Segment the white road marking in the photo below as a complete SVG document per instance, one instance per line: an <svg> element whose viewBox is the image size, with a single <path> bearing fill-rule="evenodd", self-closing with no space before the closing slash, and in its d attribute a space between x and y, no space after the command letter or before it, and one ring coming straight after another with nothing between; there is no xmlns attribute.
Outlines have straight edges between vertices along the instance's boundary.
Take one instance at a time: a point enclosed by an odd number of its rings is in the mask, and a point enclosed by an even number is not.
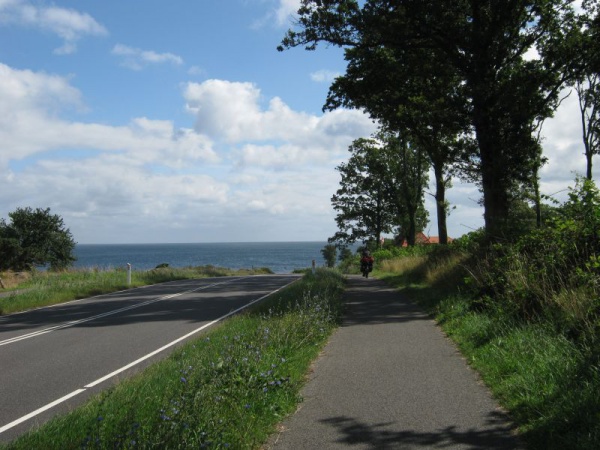
<svg viewBox="0 0 600 450"><path fill-rule="evenodd" d="M82 388L76 390L44 406L1 427L0 428L0 434L60 404L113 377L118 374L123 372L151 357L169 348L201 331L239 312L296 282L298 280L294 280L289 283L257 299L253 300L245 305L230 312L206 324L183 336L138 359L92 382L87 384ZM199 288L194 290L172 295L175 296L201 289Z"/></svg>
<svg viewBox="0 0 600 450"><path fill-rule="evenodd" d="M235 278L230 280L199 287L194 289L181 292L160 297L111 311L82 319L68 322L41 330L0 341L0 346L2 346L39 336L55 331L98 319L129 310L134 309L163 300L166 300L208 288L232 282L237 280L240 278Z"/></svg>
<svg viewBox="0 0 600 450"><path fill-rule="evenodd" d="M28 420L57 405L85 391L85 389L78 389L60 398L20 418L0 428L0 433L1 433Z"/></svg>

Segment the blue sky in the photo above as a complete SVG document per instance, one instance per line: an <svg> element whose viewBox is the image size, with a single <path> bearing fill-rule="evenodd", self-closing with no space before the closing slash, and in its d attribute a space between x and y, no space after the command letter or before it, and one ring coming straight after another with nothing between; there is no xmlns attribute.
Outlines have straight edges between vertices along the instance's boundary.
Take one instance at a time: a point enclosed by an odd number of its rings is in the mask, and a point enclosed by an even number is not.
<svg viewBox="0 0 600 450"><path fill-rule="evenodd" d="M360 111L341 110L325 113L321 111L332 77L345 71L342 51L325 46L312 53L297 48L280 53L276 50L298 7L300 0L101 0L0 0L0 218L19 207L49 207L62 217L78 243L212 242L325 240L336 231L330 199L340 183L336 166L347 159L350 142L375 132L375 125ZM577 104L574 94L566 100L554 119L545 123L545 150L550 162L542 172L542 189L548 194L565 189L585 166L581 145ZM482 212L476 201L480 196L475 186L455 182L448 199L456 206L449 219L450 235L456 237L482 225ZM432 201L426 203L432 212L430 233L436 235Z"/></svg>

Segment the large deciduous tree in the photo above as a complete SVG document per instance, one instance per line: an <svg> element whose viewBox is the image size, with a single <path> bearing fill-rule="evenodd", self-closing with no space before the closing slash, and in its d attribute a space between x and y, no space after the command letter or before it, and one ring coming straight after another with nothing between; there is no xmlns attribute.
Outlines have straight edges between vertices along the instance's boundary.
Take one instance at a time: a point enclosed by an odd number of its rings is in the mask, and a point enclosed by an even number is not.
<svg viewBox="0 0 600 450"><path fill-rule="evenodd" d="M337 168L341 175L340 188L332 198L333 209L337 211L336 221L339 231L329 240L333 242L351 243L359 240L380 242L382 234L396 230L413 245L415 234L426 226L427 215L423 205L424 189L427 183L427 161L418 146L411 145L407 138L387 131L381 131L369 139L362 138L355 140L349 149L351 156L347 163L343 163Z"/></svg>
<svg viewBox="0 0 600 450"><path fill-rule="evenodd" d="M18 208L9 214L10 222L0 219L0 270L29 270L37 266L49 265L50 269L57 270L67 268L76 260L72 253L75 246L75 242L68 228L65 227L63 220L60 216L50 213L50 209Z"/></svg>
<svg viewBox="0 0 600 450"><path fill-rule="evenodd" d="M392 129L402 130L410 135L419 148L427 154L434 173L438 232L441 244L446 244L448 239L446 222L447 214L446 189L450 183L451 175L456 172L455 164L461 154L465 154L470 130L467 113L467 106L461 93L461 80L450 66L440 64L435 52L430 49L424 49L411 57L416 57L415 64L401 64L408 58L403 51L401 56L396 56L400 49L352 47L345 52L348 65L345 75L337 78L331 86L325 107L330 110L342 106L366 109L371 116Z"/></svg>
<svg viewBox="0 0 600 450"><path fill-rule="evenodd" d="M576 43L569 50L579 55L579 61L575 88L578 96L581 116L582 130L582 136L586 161L586 178L591 181L593 177L593 157L600 153L600 41L600 21L598 0L583 2L584 13L581 17L581 23Z"/></svg>
<svg viewBox="0 0 600 450"><path fill-rule="evenodd" d="M394 213L390 200L390 195L387 184L384 180L388 168L382 154L382 148L372 139L361 138L354 141L349 148L351 155L348 162L340 164L337 168L341 175L340 187L331 200L334 209L337 213L336 220L338 231L329 241L333 242L352 243L360 240L364 241L373 240L380 242L381 235L391 231L394 220Z"/></svg>
<svg viewBox="0 0 600 450"><path fill-rule="evenodd" d="M478 1L456 0L365 0L303 0L299 10L298 29L288 31L279 49L304 45L309 50L314 50L320 41L347 48L346 55L352 62L352 49L359 49L358 53L386 50L392 53L395 64L411 77L432 76L428 68L431 58L419 59L426 51L433 53L439 67L447 66L460 80L458 85L477 143L480 183L483 194L485 228L489 239L500 239L506 227L510 205L514 198L515 186L530 183L532 160L539 157L538 148L532 135L532 123L551 115L557 104L559 91L565 81L559 59L546 58L553 44L566 33L573 14L569 0L482 0ZM393 91L399 77L392 76L382 82L382 93L376 101L386 102L384 90ZM525 59L525 55L535 46L540 51L541 59ZM370 113L370 105L364 105Z"/></svg>

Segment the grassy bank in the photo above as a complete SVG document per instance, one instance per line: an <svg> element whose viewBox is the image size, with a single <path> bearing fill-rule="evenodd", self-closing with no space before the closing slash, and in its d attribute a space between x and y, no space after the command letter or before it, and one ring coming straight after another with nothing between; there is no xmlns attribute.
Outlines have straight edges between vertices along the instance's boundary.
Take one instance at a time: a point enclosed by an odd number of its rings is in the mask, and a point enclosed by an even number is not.
<svg viewBox="0 0 600 450"><path fill-rule="evenodd" d="M149 368L141 374L94 398L81 408L65 416L53 420L37 431L27 434L2 449L59 449L170 448L259 448L273 431L276 424L287 414L293 411L299 401L299 392L311 362L339 321L344 279L334 271L318 270L315 275L307 274L301 281L266 299L250 311L231 318L216 329L205 334L174 352L169 358Z"/></svg>
<svg viewBox="0 0 600 450"><path fill-rule="evenodd" d="M4 292L9 295L0 298L0 315L66 302L71 300L123 290L133 287L137 287L175 280L232 275L251 275L271 273L270 269L240 270L234 271L227 269L211 266L201 266L197 267L175 268L168 267L145 271L132 271L131 285L127 285L127 272L123 269L106 270L90 269L82 269L58 272L5 273L0 275L9 290Z"/></svg>
<svg viewBox="0 0 600 450"><path fill-rule="evenodd" d="M378 276L401 289L427 309L437 320L443 329L458 345L470 364L478 371L501 405L509 411L530 449L597 449L600 443L600 353L598 296L566 284L554 291L545 286L543 301L531 292L541 290L541 283L524 264L520 270L506 259L497 259L498 273L484 265L490 260L456 248L391 259L380 262ZM492 290L483 273L494 273L493 282L503 286L502 293ZM522 256L513 261L524 261Z"/></svg>

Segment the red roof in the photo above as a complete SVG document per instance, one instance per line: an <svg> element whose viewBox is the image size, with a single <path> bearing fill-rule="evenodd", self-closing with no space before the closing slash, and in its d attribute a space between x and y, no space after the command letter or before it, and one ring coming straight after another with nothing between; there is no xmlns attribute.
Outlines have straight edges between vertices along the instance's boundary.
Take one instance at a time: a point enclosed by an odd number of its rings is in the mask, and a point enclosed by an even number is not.
<svg viewBox="0 0 600 450"><path fill-rule="evenodd" d="M437 236L426 236L424 233L420 232L416 234L415 239L415 244L439 244L441 239ZM406 239L405 239L402 244L403 248L408 246ZM448 243L452 242L453 240L452 238L448 237Z"/></svg>

